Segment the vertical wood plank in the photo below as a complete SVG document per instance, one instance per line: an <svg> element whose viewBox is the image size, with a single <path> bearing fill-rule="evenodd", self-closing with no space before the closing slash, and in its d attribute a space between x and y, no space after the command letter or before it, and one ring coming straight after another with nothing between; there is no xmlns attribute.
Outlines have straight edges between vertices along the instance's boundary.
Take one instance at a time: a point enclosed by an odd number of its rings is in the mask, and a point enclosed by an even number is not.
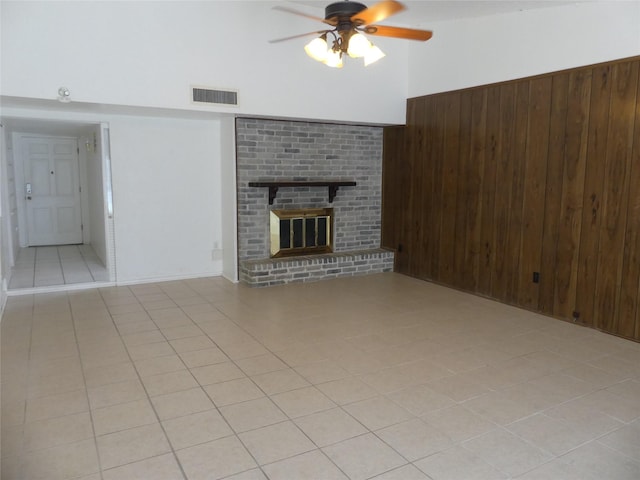
<svg viewBox="0 0 640 480"><path fill-rule="evenodd" d="M625 336L632 336L635 332L635 321L638 296L638 283L640 276L640 165L634 161L634 137L637 142L635 124L636 112L638 108L637 98L638 84L638 62L627 64L628 70L623 83L618 83L616 90L620 95L621 104L616 105L615 116L620 117L618 121L625 126L615 133L614 142L616 148L615 155L626 159L628 172L625 179L628 184L627 198L622 200L626 203L626 212L623 208L620 212L620 217L626 217L621 223L624 229L623 236L623 245L621 256L620 274L617 303L612 324L607 324L607 331ZM617 95L611 100L615 101Z"/></svg>
<svg viewBox="0 0 640 480"><path fill-rule="evenodd" d="M456 214L457 200L458 166L460 146L460 92L454 92L446 96L444 116L444 128L442 132L443 146L441 183L442 187L441 221L440 234L441 240L438 256L438 281L449 284L453 283L454 279L455 244L459 241L456 237Z"/></svg>
<svg viewBox="0 0 640 480"><path fill-rule="evenodd" d="M467 256L466 263L468 267L469 275L460 286L471 291L478 291L480 272L480 265L482 254L482 212L484 189L485 155L486 149L486 129L488 94L487 89L477 89L472 92L471 107L471 146L469 167L468 202L465 206L466 210L467 240Z"/></svg>
<svg viewBox="0 0 640 480"><path fill-rule="evenodd" d="M452 283L464 289L470 274L470 270L467 263L468 253L471 248L468 241L467 209L474 208L471 196L472 182L470 158L471 154L471 117L472 93L469 89L460 93L459 143L458 164L456 195L455 228L456 235L454 243L454 266Z"/></svg>
<svg viewBox="0 0 640 480"><path fill-rule="evenodd" d="M565 137L567 106L568 74L561 73L552 76L551 111L549 130L549 146L548 150L546 192L544 214L544 225L540 277L540 290L538 307L540 311L549 314L553 314L554 298L554 289L556 278L556 269L559 217L563 178L562 179L565 142Z"/></svg>
<svg viewBox="0 0 640 480"><path fill-rule="evenodd" d="M555 285L553 314L565 318L572 318L575 305L579 252L582 218L582 212L586 162L589 109L589 102L591 90L591 72L583 70L569 73L568 101L562 178L563 177L560 207L560 221L558 227L558 237L555 267Z"/></svg>
<svg viewBox="0 0 640 480"><path fill-rule="evenodd" d="M607 147L605 160L606 166L605 174L603 206L604 216L600 231L600 249L594 318L597 327L609 332L616 333L618 329L619 286L621 279L624 242L629 195L630 145L634 125L629 123L629 109L635 109L635 100L638 71L638 62L614 64L612 71L612 85Z"/></svg>
<svg viewBox="0 0 640 480"><path fill-rule="evenodd" d="M409 275L418 276L419 268L422 261L422 238L424 226L421 220L423 209L422 194L423 170L429 162L425 146L426 125L424 123L424 116L427 109L428 99L423 97L412 101L412 108L408 111L410 115L407 120L407 143L410 178L408 184L400 188L408 189L407 212L404 218L402 247L408 264L406 270Z"/></svg>
<svg viewBox="0 0 640 480"><path fill-rule="evenodd" d="M383 128L383 158L382 191L382 213L381 246L391 249L398 249L398 245L402 243L402 231L405 215L407 215L408 199L404 187L410 182L410 165L407 159L405 143L405 133L407 128L403 126L391 126ZM407 256L401 247L395 256L395 271L406 273Z"/></svg>
<svg viewBox="0 0 640 480"><path fill-rule="evenodd" d="M485 156L481 203L481 253L479 261L478 281L477 292L486 295L490 294L495 255L494 234L496 186L496 179L497 163L500 156L500 146L498 141L500 133L499 129L500 115L500 86L493 86L488 88L487 97L487 107L485 145Z"/></svg>
<svg viewBox="0 0 640 480"><path fill-rule="evenodd" d="M537 310L539 302L539 284L532 282L533 273L541 271L542 242L544 227L544 220L541 212L544 212L547 171L547 158L549 139L549 126L551 111L551 96L552 80L550 76L531 80L530 87L529 117L527 135L528 140L525 158L524 174L525 180L523 196L522 231L519 284L518 289L518 304L530 309Z"/></svg>
<svg viewBox="0 0 640 480"><path fill-rule="evenodd" d="M422 109L417 118L422 131L422 136L418 144L419 150L416 156L416 162L419 162L419 166L416 170L413 180L416 185L414 195L414 210L413 223L421 229L420 234L415 240L414 248L417 252L416 261L411 267L412 274L420 278L431 279L430 262L432 246L431 238L432 236L431 229L433 210L431 199L433 178L433 153L434 139L433 124L437 122L435 105L437 100L433 97L428 97L425 101Z"/></svg>
<svg viewBox="0 0 640 480"><path fill-rule="evenodd" d="M428 277L439 281L439 274L440 260L439 255L441 242L450 240L441 238L441 231L443 211L443 190L442 179L443 175L444 133L444 124L443 120L445 113L446 104L448 100L448 94L437 96L435 100L435 108L434 117L439 121L430 125L432 146L431 154L432 164L431 177L431 194L430 201L431 221L428 225L431 249L427 253L430 257L430 266L428 266Z"/></svg>
<svg viewBox="0 0 640 480"><path fill-rule="evenodd" d="M491 297L505 299L507 294L509 275L508 270L510 266L507 252L509 232L511 225L511 200L514 165L513 151L514 145L515 101L516 83L509 83L500 87L500 99L498 125L498 147L496 151L496 178L494 207L493 250L494 257L491 282Z"/></svg>
<svg viewBox="0 0 640 480"><path fill-rule="evenodd" d="M506 252L507 274L507 289L505 298L508 303L517 304L519 296L519 283L521 267L521 249L523 230L523 211L525 180L524 172L528 143L527 134L528 130L530 85L530 81L521 81L516 84L515 126L513 137L513 167L509 233Z"/></svg>
<svg viewBox="0 0 640 480"><path fill-rule="evenodd" d="M600 226L603 213L602 208L602 200L604 192L605 162L607 147L607 136L609 120L609 110L611 90L611 66L607 65L593 68L592 74L587 149L581 229L580 246L577 277L575 309L580 315L580 322L590 326L594 326L594 309L596 290L598 258L599 252Z"/></svg>

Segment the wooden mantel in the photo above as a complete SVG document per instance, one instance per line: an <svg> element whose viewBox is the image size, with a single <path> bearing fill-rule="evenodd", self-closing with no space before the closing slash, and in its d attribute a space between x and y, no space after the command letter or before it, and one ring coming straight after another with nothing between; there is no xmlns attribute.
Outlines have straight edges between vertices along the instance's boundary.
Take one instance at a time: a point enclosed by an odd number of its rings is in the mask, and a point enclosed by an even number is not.
<svg viewBox="0 0 640 480"><path fill-rule="evenodd" d="M332 203L336 195L338 188L342 186L356 186L356 181L271 181L269 182L250 182L247 184L251 187L265 187L269 188L269 205L272 205L275 198L280 187L328 187L328 199L329 203Z"/></svg>

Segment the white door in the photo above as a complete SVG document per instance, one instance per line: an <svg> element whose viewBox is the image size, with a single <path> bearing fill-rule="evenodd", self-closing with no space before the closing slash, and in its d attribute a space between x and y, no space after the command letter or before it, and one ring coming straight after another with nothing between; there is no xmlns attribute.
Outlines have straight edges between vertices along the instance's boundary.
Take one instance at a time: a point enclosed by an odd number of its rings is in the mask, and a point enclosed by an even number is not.
<svg viewBox="0 0 640 480"><path fill-rule="evenodd" d="M73 244L82 243L82 231L80 197L78 148L76 139L59 137L24 137L23 140L26 210L28 241L29 246L48 245Z"/></svg>

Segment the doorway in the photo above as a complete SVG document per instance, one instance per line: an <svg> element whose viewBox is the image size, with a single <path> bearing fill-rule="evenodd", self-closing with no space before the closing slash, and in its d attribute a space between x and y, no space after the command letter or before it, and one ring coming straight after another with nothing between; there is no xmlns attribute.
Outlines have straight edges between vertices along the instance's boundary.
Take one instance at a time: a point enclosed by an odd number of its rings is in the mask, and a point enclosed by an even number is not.
<svg viewBox="0 0 640 480"><path fill-rule="evenodd" d="M3 118L2 122L7 127L5 156L7 176L2 183L8 193L3 200L3 226L11 238L2 248L7 250L11 268L8 286L9 295L25 293L30 289L53 291L114 283L115 279L115 262L111 198L109 131L107 123L89 124L59 121L17 118Z"/></svg>
<svg viewBox="0 0 640 480"><path fill-rule="evenodd" d="M81 186L79 170L79 151L77 138L67 137L25 136L21 136L21 143L25 188L25 199L26 237L28 246L70 245L83 243L82 226Z"/></svg>

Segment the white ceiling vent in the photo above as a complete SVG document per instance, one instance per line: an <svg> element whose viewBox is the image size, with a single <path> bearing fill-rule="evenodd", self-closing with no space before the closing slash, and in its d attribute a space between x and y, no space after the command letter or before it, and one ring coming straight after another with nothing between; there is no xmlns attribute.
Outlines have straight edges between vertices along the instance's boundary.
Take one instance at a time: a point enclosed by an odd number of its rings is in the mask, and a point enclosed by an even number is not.
<svg viewBox="0 0 640 480"><path fill-rule="evenodd" d="M234 90L223 90L206 87L192 87L192 102L199 104L212 104L217 105L238 106L238 92Z"/></svg>

